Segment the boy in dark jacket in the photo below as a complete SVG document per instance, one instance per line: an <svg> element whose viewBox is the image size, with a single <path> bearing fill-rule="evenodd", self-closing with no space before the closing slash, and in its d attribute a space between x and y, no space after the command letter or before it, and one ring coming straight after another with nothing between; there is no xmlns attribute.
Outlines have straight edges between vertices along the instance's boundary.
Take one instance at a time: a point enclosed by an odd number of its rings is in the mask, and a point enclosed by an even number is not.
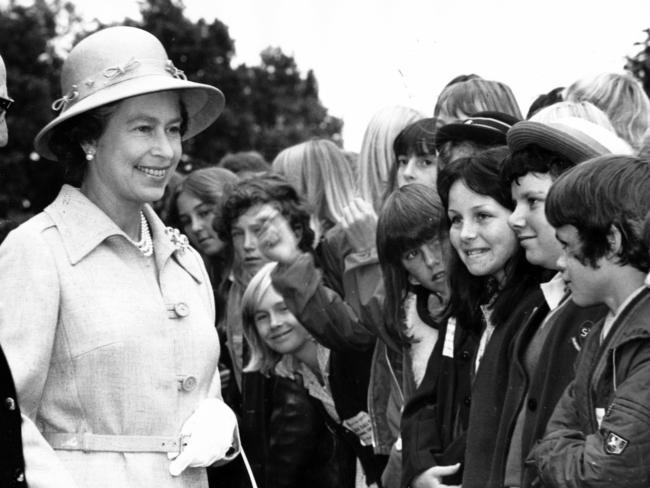
<svg viewBox="0 0 650 488"><path fill-rule="evenodd" d="M579 307L571 300L559 271L553 279L540 285L545 299L545 306L537 310L538 318L527 322L513 342L511 367L508 376L507 392L496 437L496 447L490 455L489 472L485 473L485 487L529 487L536 476L535 470L524 464L524 460L536 442L543 434L550 415L567 385L573 379L574 363L583 342L593 324L606 314L606 306ZM579 163L607 151L607 138L600 135L603 129L585 120L560 118L554 123L527 121L515 125L508 134L508 141L513 154L503 162L502 175L511 188L512 197L516 205L509 222L525 251L529 262L553 271L559 270L557 261L562 252L554 230L544 215L545 201L552 184L559 176Z"/></svg>
<svg viewBox="0 0 650 488"><path fill-rule="evenodd" d="M643 221L650 208L650 164L637 158L625 156L603 156L579 165L559 178L549 192L546 204L546 214L562 246L562 254L558 263L576 304L582 306L604 304L608 310L607 316L592 328L578 361L575 378L565 391L550 419L546 433L531 454L544 487L646 487L650 485L650 290L643 284L650 265L650 252L641 235Z"/></svg>

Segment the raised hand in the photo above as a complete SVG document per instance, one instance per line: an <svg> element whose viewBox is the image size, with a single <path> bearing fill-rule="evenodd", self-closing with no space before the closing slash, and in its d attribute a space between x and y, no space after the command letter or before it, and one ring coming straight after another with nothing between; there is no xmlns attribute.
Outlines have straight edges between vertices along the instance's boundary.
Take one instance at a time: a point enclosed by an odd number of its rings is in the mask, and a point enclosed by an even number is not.
<svg viewBox="0 0 650 488"><path fill-rule="evenodd" d="M354 198L349 206L344 207L342 211L342 220L341 225L344 232L349 243L355 252L361 252L368 251L374 248L376 244L376 230L378 218L371 204L360 198Z"/></svg>
<svg viewBox="0 0 650 488"><path fill-rule="evenodd" d="M265 209L256 217L259 222L257 236L260 252L269 260L278 262L282 264L292 264L302 253L298 246L299 241L298 237L291 228L286 218L276 209Z"/></svg>

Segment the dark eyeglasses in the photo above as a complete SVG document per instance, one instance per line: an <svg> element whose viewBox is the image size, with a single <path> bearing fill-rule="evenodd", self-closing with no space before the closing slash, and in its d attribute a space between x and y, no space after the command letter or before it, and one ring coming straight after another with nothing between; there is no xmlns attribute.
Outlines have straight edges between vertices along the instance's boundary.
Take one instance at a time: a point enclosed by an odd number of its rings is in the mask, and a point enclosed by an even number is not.
<svg viewBox="0 0 650 488"><path fill-rule="evenodd" d="M11 98L0 97L0 114L7 112L12 105L14 101L15 100L9 99Z"/></svg>

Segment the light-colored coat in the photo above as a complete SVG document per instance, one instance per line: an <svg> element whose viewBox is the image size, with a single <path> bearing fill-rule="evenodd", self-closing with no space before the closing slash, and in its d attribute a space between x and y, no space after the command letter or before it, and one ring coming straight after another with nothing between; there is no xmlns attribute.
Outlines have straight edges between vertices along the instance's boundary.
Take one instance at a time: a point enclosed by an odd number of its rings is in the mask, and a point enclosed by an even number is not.
<svg viewBox="0 0 650 488"><path fill-rule="evenodd" d="M0 339L14 374L21 408L27 418L23 428L27 480L30 488L89 487L207 487L205 469L189 468L175 479L169 473L167 453L94 452L53 450L40 433L87 433L111 435L177 436L184 421L191 415L202 399L221 396L218 369L219 345L214 323L214 303L208 277L200 257L192 248L182 246L166 233L164 225L147 205L144 211L151 228L155 248L154 258L146 258L109 217L73 187L65 186L51 206L12 232L0 248L0 296L3 303ZM194 388L182 388L182 379L192 375L197 380ZM181 317L172 310L179 303L185 304L189 315Z"/></svg>

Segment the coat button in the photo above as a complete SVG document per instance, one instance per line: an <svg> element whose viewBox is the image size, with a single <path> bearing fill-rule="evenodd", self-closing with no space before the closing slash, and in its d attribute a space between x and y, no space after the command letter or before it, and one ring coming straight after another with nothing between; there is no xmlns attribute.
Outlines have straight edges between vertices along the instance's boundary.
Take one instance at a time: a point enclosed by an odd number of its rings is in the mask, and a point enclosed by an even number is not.
<svg viewBox="0 0 650 488"><path fill-rule="evenodd" d="M17 472L16 481L20 483L24 482L25 478L24 474L22 471L18 473Z"/></svg>
<svg viewBox="0 0 650 488"><path fill-rule="evenodd" d="M529 410L534 411L537 409L537 403L536 399L532 398L530 398L527 403L528 407Z"/></svg>
<svg viewBox="0 0 650 488"><path fill-rule="evenodd" d="M470 406L471 401L471 397L468 395L464 397L463 402L465 406Z"/></svg>
<svg viewBox="0 0 650 488"><path fill-rule="evenodd" d="M191 392L195 389L197 385L197 381L196 377L190 375L184 378L181 383L182 389L187 392Z"/></svg>
<svg viewBox="0 0 650 488"><path fill-rule="evenodd" d="M177 315L177 316L182 318L188 316L189 314L189 307L186 303L182 302L178 303L174 305L174 310Z"/></svg>
<svg viewBox="0 0 650 488"><path fill-rule="evenodd" d="M6 408L10 411L12 411L16 410L16 403L14 399L10 397L7 397L5 400L5 404Z"/></svg>
<svg viewBox="0 0 650 488"><path fill-rule="evenodd" d="M464 350L461 355L462 359L465 360L471 359L470 358L471 355L469 351L465 350Z"/></svg>

